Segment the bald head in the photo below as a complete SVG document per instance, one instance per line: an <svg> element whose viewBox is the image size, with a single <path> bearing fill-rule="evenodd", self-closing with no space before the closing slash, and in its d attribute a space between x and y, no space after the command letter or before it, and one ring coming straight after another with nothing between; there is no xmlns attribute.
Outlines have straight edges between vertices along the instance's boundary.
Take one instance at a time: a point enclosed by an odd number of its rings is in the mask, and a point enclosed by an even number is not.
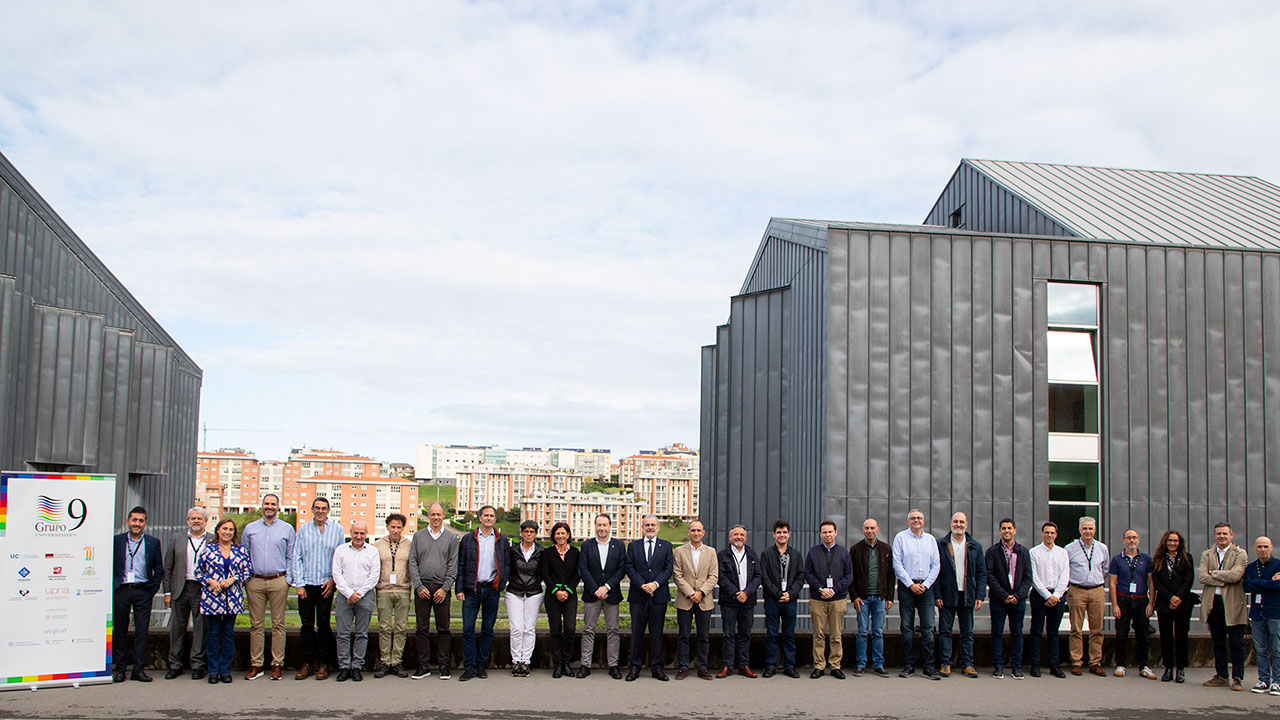
<svg viewBox="0 0 1280 720"><path fill-rule="evenodd" d="M1254 546L1259 560L1263 563L1269 562L1272 554L1272 542L1267 536L1260 536L1255 541Z"/></svg>
<svg viewBox="0 0 1280 720"><path fill-rule="evenodd" d="M361 520L356 520L351 523L350 530L351 544L353 548L360 549L364 544L367 537L367 525L365 521Z"/></svg>
<svg viewBox="0 0 1280 720"><path fill-rule="evenodd" d="M950 523L952 534L957 541L965 538L967 533L967 516L962 512L955 512L952 517Z"/></svg>
<svg viewBox="0 0 1280 720"><path fill-rule="evenodd" d="M869 518L864 521L862 529L867 543L874 544L876 541L879 529L878 522L873 518Z"/></svg>

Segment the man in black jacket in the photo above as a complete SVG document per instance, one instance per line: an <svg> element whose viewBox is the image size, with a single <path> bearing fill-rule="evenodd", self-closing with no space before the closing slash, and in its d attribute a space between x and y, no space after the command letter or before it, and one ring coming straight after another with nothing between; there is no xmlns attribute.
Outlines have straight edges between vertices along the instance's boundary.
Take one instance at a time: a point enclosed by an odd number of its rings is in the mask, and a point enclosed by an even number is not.
<svg viewBox="0 0 1280 720"><path fill-rule="evenodd" d="M881 677L889 677L884 667L883 632L887 610L891 609L894 602L896 582L893 566L891 545L878 540L878 522L873 518L867 518L862 525L864 538L850 549L853 573L850 591L857 616L856 662L854 676L864 674L867 666L869 644L873 671Z"/></svg>
<svg viewBox="0 0 1280 720"><path fill-rule="evenodd" d="M959 666L966 677L975 678L979 676L974 666L974 643L973 636L974 614L981 606L986 592L986 565L982 547L967 531L967 516L962 512L955 512L951 519L951 532L939 539L940 571L935 587L937 597L935 603L939 610L937 653L940 676L950 676L952 653L952 631L957 618L960 628Z"/></svg>
<svg viewBox="0 0 1280 720"><path fill-rule="evenodd" d="M590 675L593 657L596 628L600 615L604 615L607 634L607 660L610 676L614 679L623 679L619 667L620 643L619 612L622 595L620 585L626 571L626 547L621 539L611 537L611 520L609 515L601 513L594 520L596 536L594 540L586 540L581 544L579 568L583 586L583 630L581 642L581 663L576 677L580 679Z"/></svg>
<svg viewBox="0 0 1280 720"><path fill-rule="evenodd" d="M147 523L147 512L142 506L132 508L127 517L127 531L114 537L112 669L114 683L124 681L126 672L125 649L129 618L132 611L134 626L133 663L132 680L149 682L153 679L143 670L147 658L148 634L152 600L161 586L164 573L161 543L158 538L144 533Z"/></svg>
<svg viewBox="0 0 1280 720"><path fill-rule="evenodd" d="M480 509L480 527L471 533L464 535L459 543L456 584L456 597L462 604L462 620L463 670L460 681L486 677L499 601L508 579L509 569L509 542L495 528L496 508L486 505ZM476 639L475 624L477 614L482 614L480 637Z"/></svg>
<svg viewBox="0 0 1280 720"><path fill-rule="evenodd" d="M670 601L669 581L673 573L674 555L671 543L657 537L659 521L655 515L646 515L642 522L644 536L630 544L627 551L626 572L631 582L628 598L631 608L632 624L630 658L630 668L625 680L634 682L638 677L645 653L644 642L646 628L649 635L649 665L653 678L664 681L669 679L663 668L662 640L666 608Z"/></svg>
<svg viewBox="0 0 1280 720"><path fill-rule="evenodd" d="M761 583L761 574L758 557L752 548L746 544L746 529L741 525L736 525L729 531L729 546L718 552L720 598L723 632L723 646L722 657L725 664L717 677L725 678L733 671L750 679L757 676L749 666L750 635L754 617L754 608L757 602L756 593Z"/></svg>
<svg viewBox="0 0 1280 720"><path fill-rule="evenodd" d="M809 608L813 626L813 651L814 669L810 674L811 679L821 678L828 668L833 677L843 680L845 676L840 667L843 654L842 633L849 589L853 576L852 562L849 552L836 542L838 529L832 520L824 520L820 525L819 535L821 541L810 549L805 560L805 574L810 594Z"/></svg>
<svg viewBox="0 0 1280 720"><path fill-rule="evenodd" d="M795 669L796 657L795 631L799 594L803 584L803 559L799 551L789 546L790 527L786 520L775 521L773 533L776 545L768 547L761 555L761 584L763 588L766 635L764 677L771 677L777 673L779 665L779 642L781 642L781 662L783 675L796 679L800 676Z"/></svg>
<svg viewBox="0 0 1280 720"><path fill-rule="evenodd" d="M1024 677L1021 671L1023 642L1022 629L1028 595L1032 585L1032 569L1029 550L1015 541L1016 526L1012 518L1003 518L999 524L1001 540L987 550L985 557L991 614L991 652L994 678L1003 678L1003 636L1005 620L1008 620L1011 637L1011 652L1009 660L1012 675L1016 680Z"/></svg>

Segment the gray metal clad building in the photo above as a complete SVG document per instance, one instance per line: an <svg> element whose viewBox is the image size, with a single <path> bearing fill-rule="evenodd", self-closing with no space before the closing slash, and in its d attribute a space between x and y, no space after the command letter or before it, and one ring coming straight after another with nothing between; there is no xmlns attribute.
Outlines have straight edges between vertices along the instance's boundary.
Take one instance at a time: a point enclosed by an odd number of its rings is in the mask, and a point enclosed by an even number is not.
<svg viewBox="0 0 1280 720"><path fill-rule="evenodd" d="M1245 545L1280 519L1280 375L1280 188L1257 178L974 160L964 160L921 226L771 219L740 294L730 300L730 319L702 351L701 473L703 514L714 539L741 521L758 547L768 542L774 518L787 518L802 546L816 542L817 523L826 516L836 521L843 541L856 542L864 517L878 517L884 538L902 529L910 507L923 508L930 532L942 534L954 509L967 512L977 538L989 543L1000 517L1013 516L1026 543L1036 541L1039 522L1052 517L1070 539L1080 515L1100 516L1102 539L1115 543L1125 527L1137 528L1148 547L1169 527L1185 532L1192 547L1207 546L1213 523L1229 520Z"/></svg>
<svg viewBox="0 0 1280 720"><path fill-rule="evenodd" d="M0 445L0 467L7 470L117 474L116 525L123 527L126 510L138 504L148 508L150 530L157 534L185 526L185 512L194 499L198 417L202 371L1 153L0 158L0 219L4 228L4 249L0 257Z"/></svg>

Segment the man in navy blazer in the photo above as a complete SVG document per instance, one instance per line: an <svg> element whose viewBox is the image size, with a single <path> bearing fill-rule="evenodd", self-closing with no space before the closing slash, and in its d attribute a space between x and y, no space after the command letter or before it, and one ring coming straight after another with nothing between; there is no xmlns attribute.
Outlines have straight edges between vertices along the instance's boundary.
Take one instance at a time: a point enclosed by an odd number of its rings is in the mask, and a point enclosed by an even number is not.
<svg viewBox="0 0 1280 720"><path fill-rule="evenodd" d="M133 614L134 630L132 679L149 683L152 679L144 670L147 657L148 633L152 600L162 584L164 572L161 543L157 537L144 534L147 522L147 512L142 506L132 508L127 517L128 531L114 536L113 581L113 610L112 673L114 682L124 682L126 666L125 649L130 610Z"/></svg>
<svg viewBox="0 0 1280 720"><path fill-rule="evenodd" d="M590 675L594 649L594 638L599 617L603 612L607 633L607 658L610 676L615 679L623 678L619 668L620 643L619 608L622 598L620 585L625 573L626 549L622 540L611 537L611 517L601 512L594 520L596 539L583 541L580 549L579 568L583 586L583 628L581 646L581 665L575 677L584 678Z"/></svg>
<svg viewBox="0 0 1280 720"><path fill-rule="evenodd" d="M1003 638L1005 621L1008 621L1011 638L1010 668L1013 678L1022 679L1021 669L1023 644L1022 627L1029 593L1032 586L1032 568L1028 549L1016 541L1016 524L1012 518L1002 518L999 523L1000 540L987 550L985 556L991 615L991 629L990 636L993 677L1003 678Z"/></svg>
<svg viewBox="0 0 1280 720"><path fill-rule="evenodd" d="M746 544L747 533L743 525L735 525L729 532L729 546L718 552L720 601L723 627L723 646L722 655L725 664L718 674L718 678L726 678L732 671L749 678L757 677L749 666L750 635L752 628L757 591L762 581L760 561L755 551Z"/></svg>
<svg viewBox="0 0 1280 720"><path fill-rule="evenodd" d="M628 598L631 607L632 621L630 667L625 680L634 682L638 677L644 655L643 642L646 629L649 633L649 664L653 678L664 681L669 679L663 668L663 629L667 606L671 599L668 583L673 574L674 554L670 543L657 537L659 521L655 515L645 515L642 524L644 536L628 546L626 570L631 582Z"/></svg>

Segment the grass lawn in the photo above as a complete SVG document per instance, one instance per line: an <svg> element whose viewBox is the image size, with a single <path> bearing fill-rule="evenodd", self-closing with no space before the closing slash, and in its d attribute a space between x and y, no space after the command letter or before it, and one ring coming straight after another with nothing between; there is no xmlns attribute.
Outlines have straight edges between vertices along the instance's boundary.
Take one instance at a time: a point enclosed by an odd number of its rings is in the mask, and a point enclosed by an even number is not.
<svg viewBox="0 0 1280 720"><path fill-rule="evenodd" d="M437 501L451 505L456 507L456 486L444 485L419 485L419 500L422 510L422 514L425 523L425 516L427 507L432 503Z"/></svg>

